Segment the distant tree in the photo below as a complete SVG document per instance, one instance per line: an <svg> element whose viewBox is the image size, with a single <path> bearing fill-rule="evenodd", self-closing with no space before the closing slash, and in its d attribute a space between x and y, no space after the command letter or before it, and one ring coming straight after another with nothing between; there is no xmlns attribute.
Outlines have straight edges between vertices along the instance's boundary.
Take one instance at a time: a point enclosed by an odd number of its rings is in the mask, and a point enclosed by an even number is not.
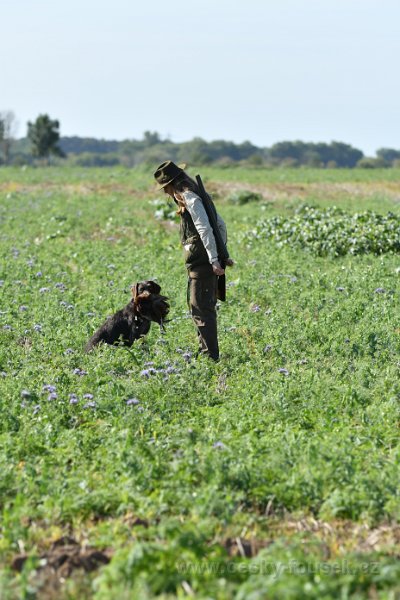
<svg viewBox="0 0 400 600"><path fill-rule="evenodd" d="M90 167L100 167L115 166L121 164L120 158L118 154L108 153L110 154L102 153L88 153L82 153L78 155L70 155L69 159L69 163L77 166Z"/></svg>
<svg viewBox="0 0 400 600"><path fill-rule="evenodd" d="M143 135L143 139L144 141L146 146L153 146L153 145L161 143L161 140L159 135L157 132L145 131Z"/></svg>
<svg viewBox="0 0 400 600"><path fill-rule="evenodd" d="M358 161L356 166L359 168L369 169L380 168L384 168L389 166L389 165L384 159L380 157L376 158L370 157L364 157Z"/></svg>
<svg viewBox="0 0 400 600"><path fill-rule="evenodd" d="M8 164L10 157L10 151L13 140L16 133L17 127L17 122L15 118L15 114L11 111L0 111L0 142L3 154L5 164Z"/></svg>
<svg viewBox="0 0 400 600"><path fill-rule="evenodd" d="M51 154L61 157L65 156L61 149L57 145L60 139L60 135L59 131L60 125L58 120L51 120L47 114L39 115L34 123L28 122L28 137L31 143L33 155L40 158L44 158L48 161Z"/></svg>
<svg viewBox="0 0 400 600"><path fill-rule="evenodd" d="M270 149L270 157L275 161L282 161L289 158L295 160L301 165L305 164L315 166L325 165L334 160L338 167L354 167L363 157L363 153L359 150L349 145L339 142L332 142L331 144L321 143L307 143L300 141L285 141L274 144Z"/></svg>
<svg viewBox="0 0 400 600"><path fill-rule="evenodd" d="M252 154L246 161L247 164L251 166L258 167L262 166L264 163L263 156L262 158L261 154Z"/></svg>
<svg viewBox="0 0 400 600"><path fill-rule="evenodd" d="M309 149L304 152L303 157L303 161L307 166L316 168L320 168L324 164L322 159L321 154L318 150L313 150Z"/></svg>
<svg viewBox="0 0 400 600"><path fill-rule="evenodd" d="M397 150L389 148L381 148L376 151L376 153L377 157L382 159L387 162L393 164L394 161L400 159L400 150Z"/></svg>
<svg viewBox="0 0 400 600"><path fill-rule="evenodd" d="M334 160L338 167L345 167L352 168L356 166L357 164L364 156L363 152L345 143L332 141L330 145L331 153L330 151L329 160Z"/></svg>
<svg viewBox="0 0 400 600"><path fill-rule="evenodd" d="M179 145L178 158L179 161L188 163L191 165L204 165L208 164L212 161L212 157L210 152L208 143L200 137L194 137L191 141L183 143Z"/></svg>
<svg viewBox="0 0 400 600"><path fill-rule="evenodd" d="M269 152L270 158L275 159L282 161L286 159L291 159L297 161L299 165L303 163L303 156L307 148L307 145L300 141L290 142L292 141L283 141L275 144L270 148Z"/></svg>
<svg viewBox="0 0 400 600"><path fill-rule="evenodd" d="M122 143L117 141L92 138L81 138L77 136L73 136L71 137L61 137L58 146L65 154L74 154L91 153L100 154L104 153L106 154L118 152Z"/></svg>

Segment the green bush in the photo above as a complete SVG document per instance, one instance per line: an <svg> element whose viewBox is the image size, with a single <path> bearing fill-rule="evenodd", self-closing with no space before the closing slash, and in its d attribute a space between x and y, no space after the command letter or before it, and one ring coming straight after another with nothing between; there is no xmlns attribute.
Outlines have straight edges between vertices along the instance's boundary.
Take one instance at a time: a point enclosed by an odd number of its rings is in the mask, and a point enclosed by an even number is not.
<svg viewBox="0 0 400 600"><path fill-rule="evenodd" d="M229 195L228 200L231 204L243 205L252 202L257 202L262 199L262 195L258 193L247 190L241 190L233 193Z"/></svg>
<svg viewBox="0 0 400 600"><path fill-rule="evenodd" d="M372 254L379 255L390 252L400 252L400 217L390 212L385 216L369 211L352 214L334 206L324 209L307 206L301 206L293 217L275 216L261 222L244 236L250 245L262 240L271 240L281 247L286 245L296 248L305 249L318 256L342 256L348 254Z"/></svg>

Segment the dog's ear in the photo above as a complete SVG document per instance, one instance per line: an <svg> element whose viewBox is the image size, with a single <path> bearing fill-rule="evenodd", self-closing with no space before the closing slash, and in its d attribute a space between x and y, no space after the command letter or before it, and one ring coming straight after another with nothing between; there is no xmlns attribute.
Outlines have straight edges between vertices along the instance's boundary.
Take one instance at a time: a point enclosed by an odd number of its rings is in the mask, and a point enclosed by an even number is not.
<svg viewBox="0 0 400 600"><path fill-rule="evenodd" d="M161 287L155 282L151 280L145 282L146 284L146 289L148 289L151 293L158 294L160 293L161 289Z"/></svg>
<svg viewBox="0 0 400 600"><path fill-rule="evenodd" d="M134 302L135 301L138 294L139 283L134 284L136 285L131 286L131 291Z"/></svg>

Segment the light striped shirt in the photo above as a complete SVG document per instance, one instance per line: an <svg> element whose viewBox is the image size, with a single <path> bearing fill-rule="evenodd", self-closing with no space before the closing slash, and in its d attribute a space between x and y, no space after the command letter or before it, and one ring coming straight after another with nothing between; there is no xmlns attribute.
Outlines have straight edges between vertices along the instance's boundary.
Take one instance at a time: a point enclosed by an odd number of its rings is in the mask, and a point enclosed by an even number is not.
<svg viewBox="0 0 400 600"><path fill-rule="evenodd" d="M186 191L181 194L184 198L186 207L191 217L209 258L210 265L219 260L218 257L217 247L214 234L201 198L195 193L191 191ZM227 231L225 223L217 212L217 224L223 240L226 245L227 242Z"/></svg>

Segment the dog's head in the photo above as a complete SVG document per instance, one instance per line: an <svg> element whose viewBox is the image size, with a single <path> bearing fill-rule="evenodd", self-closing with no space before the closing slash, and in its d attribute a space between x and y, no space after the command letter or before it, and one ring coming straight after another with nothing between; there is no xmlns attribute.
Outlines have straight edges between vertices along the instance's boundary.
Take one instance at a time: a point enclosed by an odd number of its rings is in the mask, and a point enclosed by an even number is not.
<svg viewBox="0 0 400 600"><path fill-rule="evenodd" d="M139 282L132 286L132 292L134 308L137 313L146 319L156 322L162 326L165 319L169 311L169 305L167 301L168 298L159 294L161 287L153 281L142 281L144 282Z"/></svg>
<svg viewBox="0 0 400 600"><path fill-rule="evenodd" d="M134 285L131 288L133 299L135 300L136 296L146 291L147 292L155 294L159 294L162 288L158 284L151 280L146 280L144 281L138 282Z"/></svg>

